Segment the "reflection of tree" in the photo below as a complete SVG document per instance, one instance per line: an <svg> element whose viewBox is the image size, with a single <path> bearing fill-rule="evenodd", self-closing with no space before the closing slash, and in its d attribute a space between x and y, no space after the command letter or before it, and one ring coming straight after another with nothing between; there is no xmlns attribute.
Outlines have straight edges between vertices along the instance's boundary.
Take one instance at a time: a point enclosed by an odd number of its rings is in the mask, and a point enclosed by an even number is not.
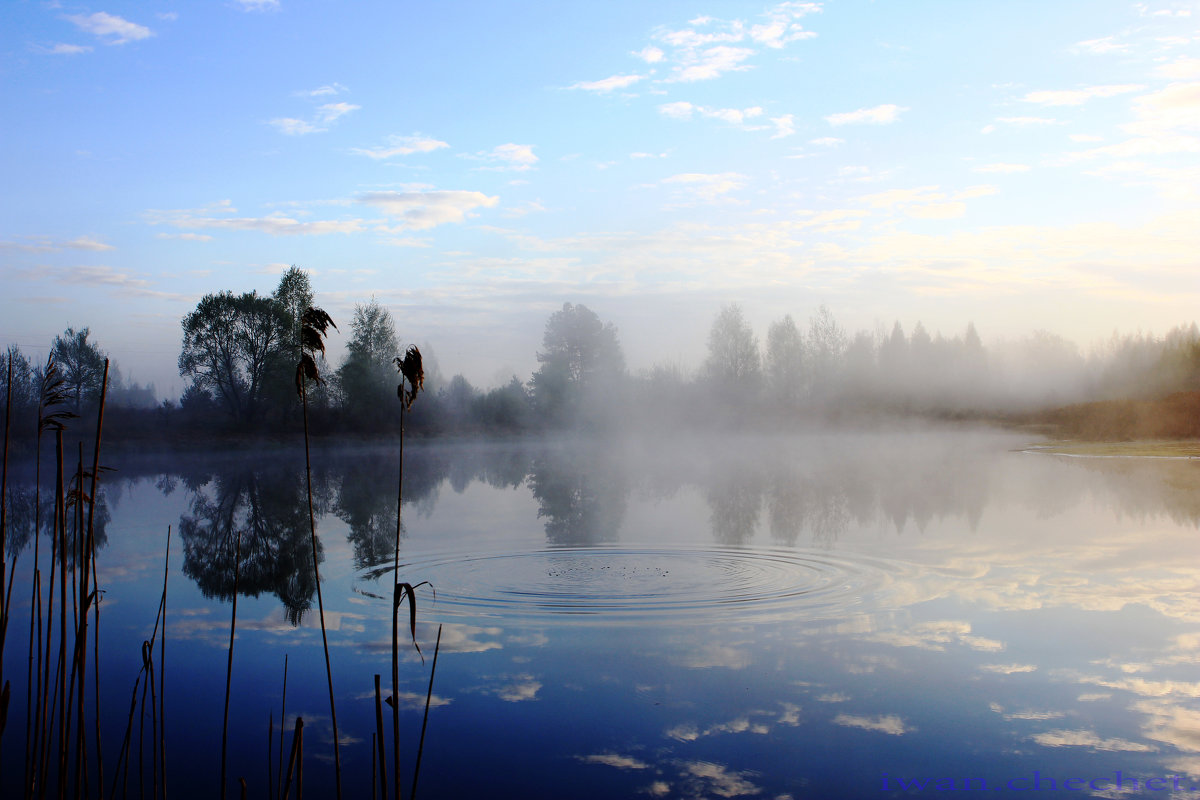
<svg viewBox="0 0 1200 800"><path fill-rule="evenodd" d="M779 543L787 545L795 545L800 535L806 517L806 484L795 468L790 466L783 466L774 473L767 497L767 505L768 517L772 538Z"/></svg>
<svg viewBox="0 0 1200 800"><path fill-rule="evenodd" d="M605 449L584 448L580 446L559 450L546 450L534 456L528 483L539 504L538 516L547 518L545 528L549 543L557 545L581 545L615 541L624 518L629 485L624 463L615 463Z"/></svg>
<svg viewBox="0 0 1200 800"><path fill-rule="evenodd" d="M235 545L239 533L241 554L239 592L246 596L257 596L266 591L275 594L285 604L290 622L298 624L305 610L310 607L315 588L302 476L298 471L281 469L257 471L247 466L239 466L218 474L210 491L197 491L191 502L191 514L180 519L180 533L184 547L184 574L195 580L205 597L232 599Z"/></svg>
<svg viewBox="0 0 1200 800"><path fill-rule="evenodd" d="M6 507L6 549L11 557L31 546L35 526L36 514L35 504L36 494L32 483L9 485ZM81 523L77 514L73 490L71 485L66 512L66 540L67 564L74 564L76 560L76 534L81 525L86 529L87 519L87 504L83 504L83 518ZM95 506L93 524L96 548L98 552L107 544L107 527L111 519L109 496L113 491L100 490ZM43 552L48 554L52 548L50 539L53 534L55 505L53 489L43 486L41 497L40 529L43 540Z"/></svg>
<svg viewBox="0 0 1200 800"><path fill-rule="evenodd" d="M720 477L706 490L706 498L710 506L710 519L713 535L719 543L726 545L742 545L752 538L757 527L762 507L763 477L752 470L741 469Z"/></svg>
<svg viewBox="0 0 1200 800"><path fill-rule="evenodd" d="M395 479L392 473L373 461L366 462L358 461L345 466L333 512L349 526L348 538L353 547L355 568L360 570L374 566L391 563L394 555L396 524L396 492Z"/></svg>

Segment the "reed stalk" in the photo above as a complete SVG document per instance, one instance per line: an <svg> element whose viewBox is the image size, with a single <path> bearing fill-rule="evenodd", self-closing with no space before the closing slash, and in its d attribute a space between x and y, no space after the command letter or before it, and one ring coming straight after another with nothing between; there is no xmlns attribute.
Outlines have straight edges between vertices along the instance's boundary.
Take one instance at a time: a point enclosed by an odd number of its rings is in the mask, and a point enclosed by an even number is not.
<svg viewBox="0 0 1200 800"><path fill-rule="evenodd" d="M403 358L398 357L393 360L400 374L400 382L396 391L401 402L399 421L399 458L396 525L394 555L394 585L392 616L392 684L393 772L395 800L402 800L399 749L400 745L399 724L398 614L402 596L402 585L399 579L399 556L402 527L403 479L405 426L405 411L409 409L423 386L424 376L422 358L419 350L415 345L408 347ZM415 599L409 586L411 603L415 603ZM415 614L415 606L410 606L410 611ZM404 389L406 381L409 385L409 390Z"/></svg>
<svg viewBox="0 0 1200 800"><path fill-rule="evenodd" d="M65 799L66 789L67 752L66 663L67 599L66 592L67 580L65 491L63 469L63 453L62 430L56 431L57 462L57 477L56 498L58 534L60 611L59 616L59 653L56 676L58 691L57 701L58 705L57 751L58 755L58 793L60 800Z"/></svg>
<svg viewBox="0 0 1200 800"><path fill-rule="evenodd" d="M375 741L378 752L378 776L381 789L380 794L382 800L387 800L388 790L385 743L383 731L382 705L380 687L380 675L375 673L374 678L376 726Z"/></svg>
<svg viewBox="0 0 1200 800"><path fill-rule="evenodd" d="M321 380L316 364L316 352L324 352L323 338L329 325L336 327L329 315L319 308L309 307L303 313L301 323L301 359L297 366L296 383L302 402L305 450L306 481L313 565L326 670L333 734L336 796L338 800L342 799L340 748L334 689L328 643L319 570L318 547L312 491L306 380L310 378L320 384Z"/></svg>
<svg viewBox="0 0 1200 800"><path fill-rule="evenodd" d="M427 691L420 737L414 772L412 787L410 794L410 800L415 800L417 784L422 757L432 695L433 686L435 677L442 630L443 625L439 624L438 632Z"/></svg>
<svg viewBox="0 0 1200 800"><path fill-rule="evenodd" d="M8 575L7 548L7 475L9 442L11 421L13 352L10 348L7 361L6 398L2 467L0 467L0 591L3 595L0 599L0 685L4 686L0 700L0 742L6 728L9 697L9 683L4 678L4 654L11 597L11 587L12 577ZM4 773L0 766L0 776ZM8 587L5 591L6 577ZM15 576L15 564L12 572ZM4 750L0 748L0 756Z"/></svg>
<svg viewBox="0 0 1200 800"><path fill-rule="evenodd" d="M226 795L227 753L229 709L234 643L236 627L237 599L240 568L240 529L235 536L234 579L231 624L227 663L227 674L225 695L221 753L220 786L220 797L224 800Z"/></svg>
<svg viewBox="0 0 1200 800"><path fill-rule="evenodd" d="M160 641L159 674L159 707L160 729L158 743L160 764L161 796L165 800L167 792L166 788L167 784L166 779L167 769L165 739L166 720L165 711L165 653L167 592L169 568L169 558L171 538L171 527L169 524L164 560L164 572L163 589L161 599L161 609L162 629ZM99 748L99 737L97 741Z"/></svg>
<svg viewBox="0 0 1200 800"><path fill-rule="evenodd" d="M285 652L285 658L282 693L279 741L279 762L276 781L279 787L279 792L282 793L283 787L283 771L284 736L286 724L286 699L288 667L288 656Z"/></svg>
<svg viewBox="0 0 1200 800"><path fill-rule="evenodd" d="M303 760L302 745L303 718L297 716L286 775L286 781L283 786L281 800L288 800L294 774L297 779L297 797L300 798L300 786L302 782L302 764Z"/></svg>

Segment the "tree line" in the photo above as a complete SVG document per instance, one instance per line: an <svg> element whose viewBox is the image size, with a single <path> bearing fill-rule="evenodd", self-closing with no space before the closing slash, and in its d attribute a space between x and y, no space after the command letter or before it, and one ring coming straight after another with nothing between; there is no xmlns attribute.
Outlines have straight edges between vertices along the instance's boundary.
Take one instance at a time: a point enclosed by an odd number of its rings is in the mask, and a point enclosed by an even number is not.
<svg viewBox="0 0 1200 800"><path fill-rule="evenodd" d="M458 373L445 381L432 354L426 349L427 392L406 416L408 429L417 435L462 434L506 435L557 429L599 430L638 423L655 429L766 426L792 421L879 413L954 416L1043 408L1090 400L1158 396L1181 391L1200 391L1200 331L1194 323L1175 328L1164 336L1118 335L1086 355L1064 338L1040 330L1019 340L985 346L973 323L954 336L931 333L918 321L907 334L898 320L889 328L849 333L823 305L801 325L790 314L770 323L761 341L738 304L722 307L708 331L705 358L697 368L665 364L631 374L615 327L582 304L566 303L546 320L536 371L525 381L514 375L506 384L482 391ZM156 401L153 387L124 381L111 366L107 402L127 428L153 428L168 437L224 432L280 432L296 426L298 400L292 378L300 349L300 317L315 301L308 275L293 265L270 294L221 292L205 295L183 319L178 370L187 383L178 402ZM309 393L313 427L318 433L344 432L366 436L397 430L399 418L397 359L402 349L390 311L374 299L357 305L347 326L348 344L340 365L319 365L326 380ZM69 328L52 344L50 357L78 413L98 400L105 356L86 329ZM37 408L47 371L11 346L6 356L13 369L13 412L18 415Z"/></svg>

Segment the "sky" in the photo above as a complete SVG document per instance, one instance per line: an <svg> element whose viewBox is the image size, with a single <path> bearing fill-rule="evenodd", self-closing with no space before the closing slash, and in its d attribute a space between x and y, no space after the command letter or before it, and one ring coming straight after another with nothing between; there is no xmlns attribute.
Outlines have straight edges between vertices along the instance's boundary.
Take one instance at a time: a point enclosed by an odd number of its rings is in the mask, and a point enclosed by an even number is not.
<svg viewBox="0 0 1200 800"><path fill-rule="evenodd" d="M317 300L341 326L329 343L335 360L343 350L354 305L376 299L392 312L400 339L432 351L442 372L487 388L533 372L546 319L565 302L583 304L617 326L630 368L700 365L710 324L723 305L738 302L762 340L769 323L790 313L801 326L823 304L849 331L924 327L954 337L973 322L985 342L1012 341L1044 329L1088 347L1117 331L1159 334L1196 319L1200 301L1200 2L1094 0L738 2L700 0L449 2L252 0L107 2L100 5L10 0L0 10L0 345L16 344L39 362L64 328L87 326L129 379L154 383L161 398L179 395L180 320L209 292L272 292L282 270L293 264L309 272Z"/></svg>

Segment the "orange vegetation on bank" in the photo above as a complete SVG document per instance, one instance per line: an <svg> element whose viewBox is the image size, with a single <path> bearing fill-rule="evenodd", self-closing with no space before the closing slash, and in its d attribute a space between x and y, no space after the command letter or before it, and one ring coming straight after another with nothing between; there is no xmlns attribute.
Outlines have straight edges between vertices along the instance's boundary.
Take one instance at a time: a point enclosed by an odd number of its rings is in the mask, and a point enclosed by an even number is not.
<svg viewBox="0 0 1200 800"><path fill-rule="evenodd" d="M1096 401L1065 406L1029 415L1027 422L1046 429L1048 434L1056 437L1092 441L1125 441L1151 439L1200 439L1200 390L1175 393L1156 399Z"/></svg>

